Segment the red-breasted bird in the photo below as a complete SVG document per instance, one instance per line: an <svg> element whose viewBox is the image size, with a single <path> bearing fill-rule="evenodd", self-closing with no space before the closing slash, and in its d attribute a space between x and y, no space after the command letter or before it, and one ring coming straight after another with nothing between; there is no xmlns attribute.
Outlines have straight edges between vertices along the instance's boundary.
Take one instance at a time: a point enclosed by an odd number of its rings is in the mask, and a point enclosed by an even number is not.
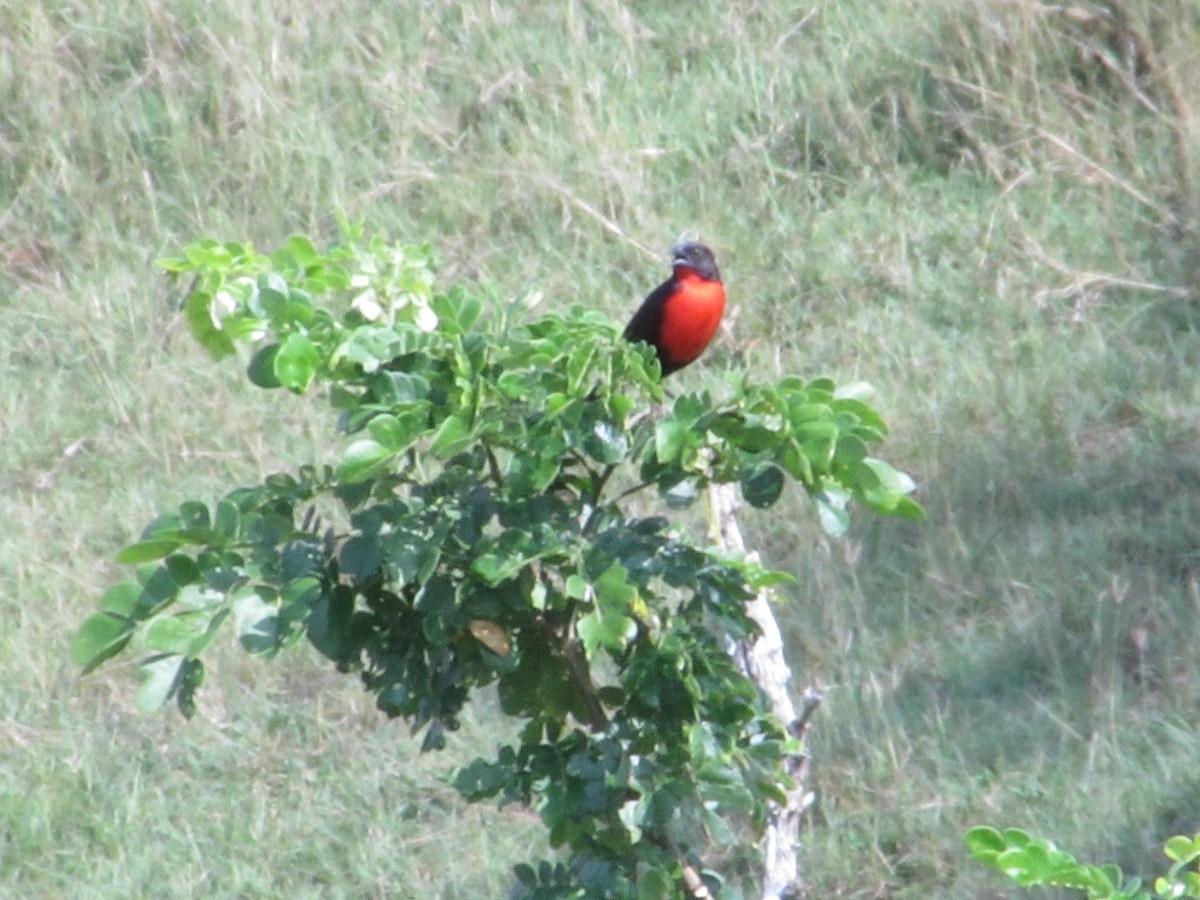
<svg viewBox="0 0 1200 900"><path fill-rule="evenodd" d="M707 246L697 242L683 242L671 250L673 276L651 292L631 318L624 332L624 338L634 342L643 341L655 347L664 377L695 361L707 347L718 329L725 306L725 292L713 254Z"/></svg>

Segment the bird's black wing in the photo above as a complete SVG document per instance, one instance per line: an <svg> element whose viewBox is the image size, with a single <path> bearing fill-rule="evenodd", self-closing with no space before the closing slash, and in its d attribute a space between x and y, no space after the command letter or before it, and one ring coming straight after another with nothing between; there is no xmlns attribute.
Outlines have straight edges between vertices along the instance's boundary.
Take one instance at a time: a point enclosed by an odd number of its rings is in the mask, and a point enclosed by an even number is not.
<svg viewBox="0 0 1200 900"><path fill-rule="evenodd" d="M669 363L664 354L664 350L661 344L661 334L665 304L675 289L673 280L669 279L657 287L648 295L629 321L623 334L624 339L633 342L643 341L654 346L664 370Z"/></svg>

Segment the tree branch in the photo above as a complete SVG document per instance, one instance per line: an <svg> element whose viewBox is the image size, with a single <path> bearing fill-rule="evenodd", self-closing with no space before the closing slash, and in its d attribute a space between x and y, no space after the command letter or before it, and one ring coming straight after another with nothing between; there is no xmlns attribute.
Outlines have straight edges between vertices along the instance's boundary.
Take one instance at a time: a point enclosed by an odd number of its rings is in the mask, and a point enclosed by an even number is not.
<svg viewBox="0 0 1200 900"><path fill-rule="evenodd" d="M484 443L489 471L498 488L504 484L504 479L499 467L493 448L490 444Z"/></svg>
<svg viewBox="0 0 1200 900"><path fill-rule="evenodd" d="M590 669L582 646L577 639L569 638L561 645L561 654L566 665L569 677L581 696L587 713L589 727L596 732L604 731L608 726L609 720L591 676Z"/></svg>
<svg viewBox="0 0 1200 900"><path fill-rule="evenodd" d="M650 842L671 852L675 856L681 867L680 881L687 897L693 900L712 900L713 895L697 870L688 860L686 855L676 842L667 835L663 834L655 834L647 837Z"/></svg>
<svg viewBox="0 0 1200 900"><path fill-rule="evenodd" d="M746 614L759 626L760 633L751 642L729 643L728 649L744 673L759 686L770 703L774 716L798 742L802 740L811 718L823 696L819 688L811 686L806 690L803 710L797 714L788 690L791 674L784 657L782 636L771 608L769 591L763 590L745 605ZM808 754L801 750L784 759L785 768L793 782L783 803L771 803L764 843L764 863L763 900L790 900L804 895L805 890L798 863L800 818L813 802L813 794L804 789ZM739 552L753 561L758 554L748 553L736 519L738 500L734 486L726 484L710 484L708 495L717 541L722 547Z"/></svg>
<svg viewBox="0 0 1200 900"><path fill-rule="evenodd" d="M560 630L548 621L544 615L539 615L536 622L549 639L551 646L555 647L566 668L568 678L582 699L587 715L587 723L593 732L602 732L608 727L609 721L607 713L599 697L596 686L592 678L589 665L581 644L573 635L573 622L568 622Z"/></svg>

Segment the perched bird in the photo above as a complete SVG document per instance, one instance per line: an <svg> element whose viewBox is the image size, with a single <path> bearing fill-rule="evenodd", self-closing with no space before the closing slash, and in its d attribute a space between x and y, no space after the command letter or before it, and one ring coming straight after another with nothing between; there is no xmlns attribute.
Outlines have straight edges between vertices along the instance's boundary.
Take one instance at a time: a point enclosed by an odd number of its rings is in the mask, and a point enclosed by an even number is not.
<svg viewBox="0 0 1200 900"><path fill-rule="evenodd" d="M707 246L697 242L683 242L671 251L673 275L648 295L630 320L624 332L624 338L633 342L643 341L655 347L664 377L686 366L698 358L706 348L718 329L725 306L725 292L713 254Z"/></svg>

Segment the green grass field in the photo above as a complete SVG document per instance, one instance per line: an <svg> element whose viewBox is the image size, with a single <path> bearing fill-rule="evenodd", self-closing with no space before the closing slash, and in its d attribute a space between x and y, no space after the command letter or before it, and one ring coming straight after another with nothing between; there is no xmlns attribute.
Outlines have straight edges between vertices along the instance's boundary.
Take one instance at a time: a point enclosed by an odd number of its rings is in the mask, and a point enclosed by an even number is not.
<svg viewBox="0 0 1200 900"><path fill-rule="evenodd" d="M1155 874L1166 837L1200 831L1196 713L1200 695L1200 89L1200 8L1191 0L1118 0L1053 7L1026 0L846 0L840 3L439 3L30 0L0 4L0 894L13 897L502 897L512 865L544 840L531 813L463 805L445 775L495 742L499 712L479 707L445 753L421 757L403 724L382 721L361 692L304 650L268 666L228 648L192 722L133 711L133 670L117 666L81 680L67 657L69 637L119 572L111 558L160 509L314 459L333 445L320 404L252 390L235 366L215 367L189 339L155 259L200 236L251 240L265 250L294 232L332 240L338 210L402 241L433 241L443 256L442 283L481 282L504 297L538 289L546 306L582 303L624 317L666 273L663 255L680 231L698 230L717 252L733 304L732 329L679 383L721 390L729 371L870 381L894 432L883 454L916 476L930 519L922 525L860 518L845 540L823 538L804 497L744 522L756 546L799 580L781 609L798 686L816 680L830 690L811 732L817 805L806 832L804 867L817 898L1017 897L1017 891L967 857L961 834L977 823L1033 828L1084 858Z"/></svg>

